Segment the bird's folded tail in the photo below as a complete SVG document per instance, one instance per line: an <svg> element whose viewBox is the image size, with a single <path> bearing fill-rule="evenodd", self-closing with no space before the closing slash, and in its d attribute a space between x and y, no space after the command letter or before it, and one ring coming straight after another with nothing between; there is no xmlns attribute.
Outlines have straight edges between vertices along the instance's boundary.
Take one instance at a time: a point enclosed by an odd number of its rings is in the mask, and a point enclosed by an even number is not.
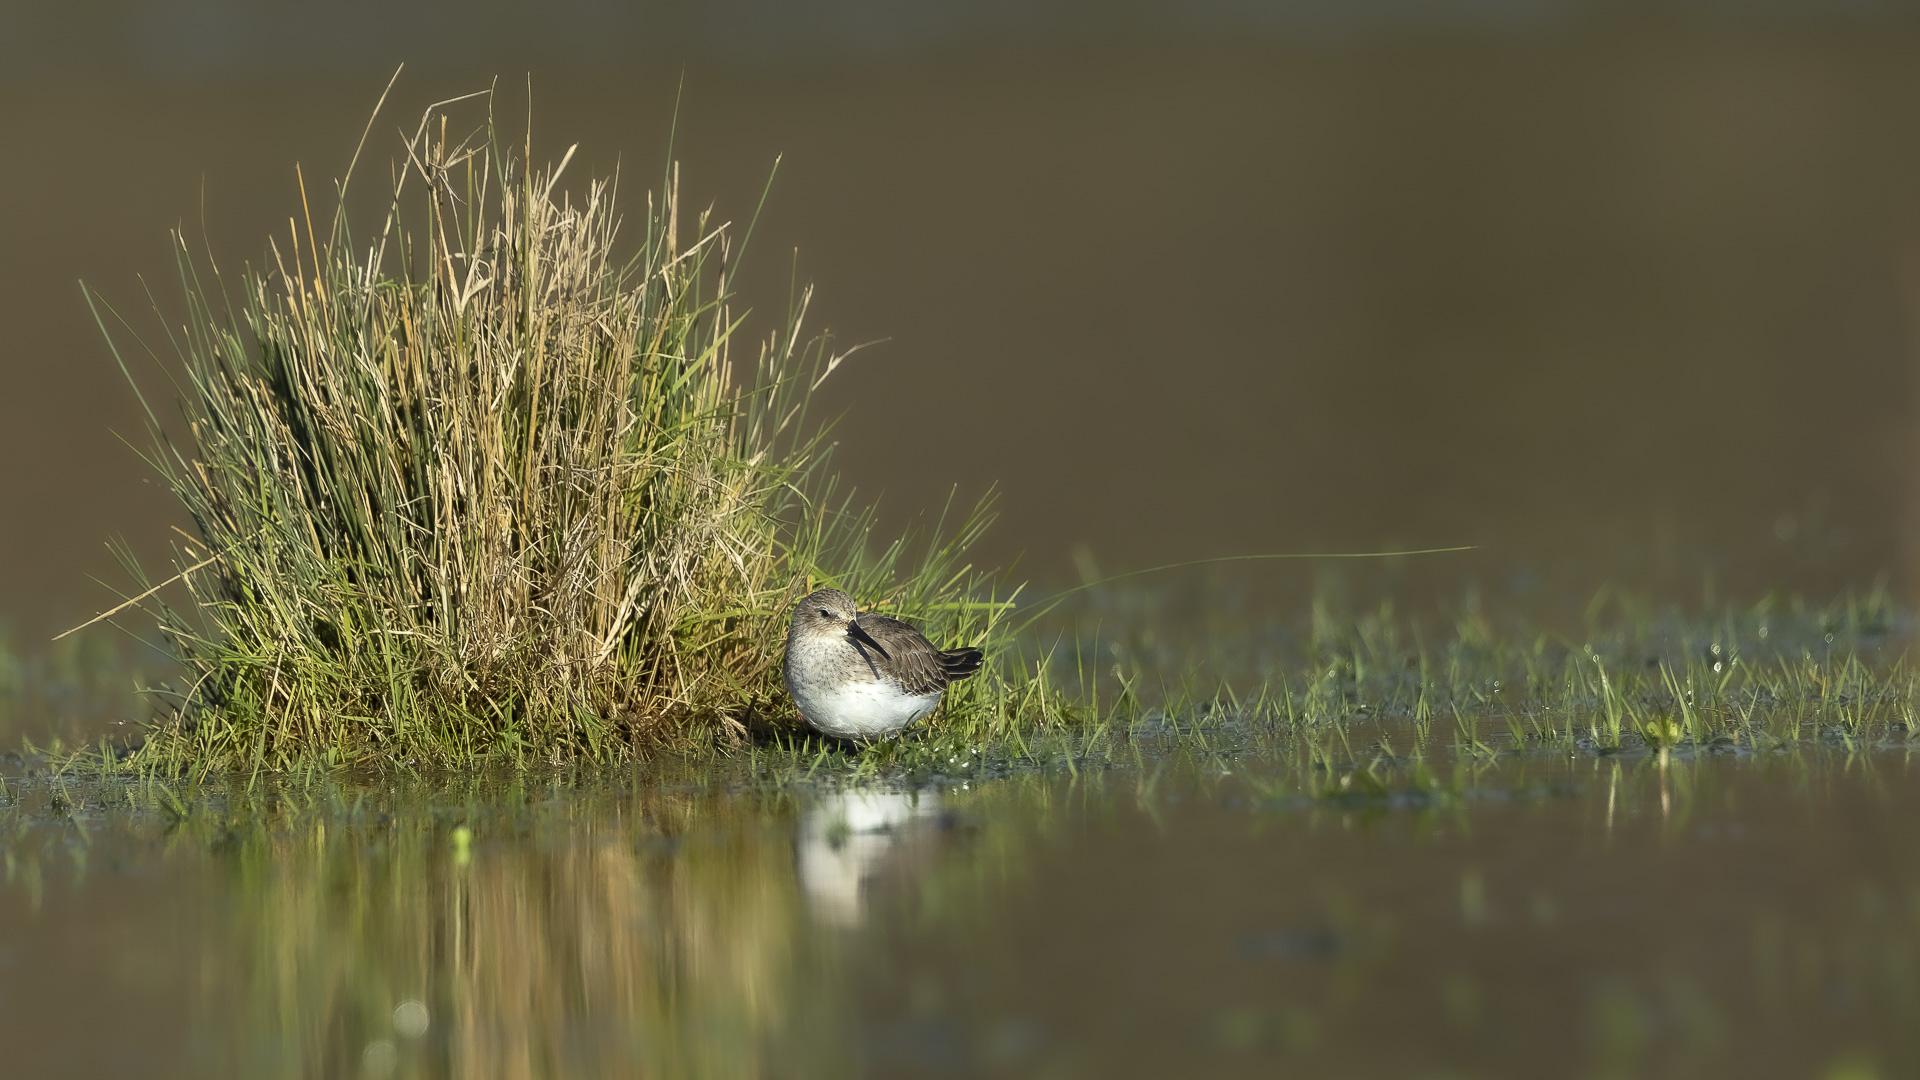
<svg viewBox="0 0 1920 1080"><path fill-rule="evenodd" d="M970 676L979 670L984 660L984 651L976 647L968 647L940 653L941 665L949 680L957 680Z"/></svg>

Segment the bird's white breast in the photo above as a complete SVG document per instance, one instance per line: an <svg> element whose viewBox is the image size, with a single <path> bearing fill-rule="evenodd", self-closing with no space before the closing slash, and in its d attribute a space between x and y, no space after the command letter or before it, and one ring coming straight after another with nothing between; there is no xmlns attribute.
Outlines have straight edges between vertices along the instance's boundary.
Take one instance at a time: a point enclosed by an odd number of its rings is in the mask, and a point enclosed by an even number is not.
<svg viewBox="0 0 1920 1080"><path fill-rule="evenodd" d="M813 685L795 689L795 700L800 712L813 726L827 734L848 738L868 738L893 733L933 712L943 695L939 691L921 695L911 695L883 682L863 679L830 686Z"/></svg>
<svg viewBox="0 0 1920 1080"><path fill-rule="evenodd" d="M849 668L839 650L852 650L845 642L818 638L795 643L788 658L786 681L796 707L811 725L826 734L846 738L871 738L891 734L935 711L943 692L910 695L889 679L876 679L865 666Z"/></svg>

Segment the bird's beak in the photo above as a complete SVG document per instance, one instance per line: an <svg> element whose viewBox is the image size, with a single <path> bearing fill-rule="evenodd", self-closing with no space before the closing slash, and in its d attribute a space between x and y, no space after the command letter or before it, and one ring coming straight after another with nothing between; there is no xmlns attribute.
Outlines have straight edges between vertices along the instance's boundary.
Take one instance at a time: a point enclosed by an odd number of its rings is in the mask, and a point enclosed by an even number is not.
<svg viewBox="0 0 1920 1080"><path fill-rule="evenodd" d="M857 620L849 621L848 628L849 637L870 647L880 655L883 659L890 660L890 655L858 624Z"/></svg>

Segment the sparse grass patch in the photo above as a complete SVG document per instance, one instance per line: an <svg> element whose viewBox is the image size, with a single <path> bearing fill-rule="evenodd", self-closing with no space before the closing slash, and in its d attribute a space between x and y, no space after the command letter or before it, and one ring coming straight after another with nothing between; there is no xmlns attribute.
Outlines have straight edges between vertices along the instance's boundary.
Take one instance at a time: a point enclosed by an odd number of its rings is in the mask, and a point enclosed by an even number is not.
<svg viewBox="0 0 1920 1080"><path fill-rule="evenodd" d="M1114 729L1120 736L1165 736L1193 742L1257 747L1337 768L1441 758L1491 759L1530 752L1645 753L1757 752L1816 742L1847 748L1907 743L1920 728L1920 677L1907 658L1913 622L1882 588L1820 606L1775 598L1702 616L1614 594L1597 599L1578 634L1545 632L1521 623L1496 626L1473 605L1439 628L1396 617L1390 609L1339 616L1317 605L1307 626L1247 627L1220 638L1194 637L1208 653L1165 657L1154 646L1168 636L1164 626L1069 626L1054 655L1104 654L1108 668L1095 680L1111 698L1132 699ZM1092 665L1055 663L1056 676L1069 680Z"/></svg>

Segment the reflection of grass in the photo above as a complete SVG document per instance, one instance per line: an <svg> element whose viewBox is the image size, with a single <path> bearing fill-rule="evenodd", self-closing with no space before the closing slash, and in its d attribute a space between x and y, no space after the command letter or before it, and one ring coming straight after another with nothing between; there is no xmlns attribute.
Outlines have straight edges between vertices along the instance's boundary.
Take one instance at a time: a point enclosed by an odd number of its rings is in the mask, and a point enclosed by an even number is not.
<svg viewBox="0 0 1920 1080"><path fill-rule="evenodd" d="M200 529L178 555L199 619L155 608L185 668L172 717L152 732L141 760L170 768L282 768L304 762L618 759L639 748L740 732L743 719L777 698L779 647L793 600L824 581L927 625L942 640L987 643L1001 611L964 556L989 517L984 506L934 527L931 539L868 546L873 520L833 485L807 403L837 360L803 328L808 293L751 358L728 285L746 242L743 233L683 204L675 169L643 206L618 209L611 181L561 188L562 165L537 172L488 123L465 141L449 140L446 106L434 108L405 145L385 225L365 232L302 201L293 235L276 239L265 270L248 269L237 287L179 250L188 316L177 349L190 445L158 439L153 457ZM951 710L977 716L1003 688L956 693ZM639 226L629 249L615 244L623 212Z"/></svg>
<svg viewBox="0 0 1920 1080"><path fill-rule="evenodd" d="M999 1066L1028 1076L1081 1061L1082 1076L1154 1048L1104 1019L1166 978L1093 984L1060 960L1143 949L1142 972L1191 952L1211 977L1181 980L1149 1014L1201 1059L1292 1058L1303 1075L1407 1073L1405 1062L1371 1055L1415 1051L1443 1061L1519 1052L1579 1074L1638 1075L1671 1058L1673 1075L1702 1075L1743 1054L1730 1018L1833 1016L1835 987L1847 988L1858 1011L1801 1028L1800 1054L1864 1045L1905 1066L1920 938L1910 882L1838 879L1798 896L1726 888L1707 917L1669 918L1675 894L1622 922L1622 899L1672 883L1667 849L1738 821L1760 803L1811 798L1826 827L1852 833L1853 815L1825 812L1830 785L1793 783L1812 775L1858 782L1899 763L1816 742L1725 763L1557 753L1478 755L1350 769L1345 786L1297 757L1236 753L1231 740L1174 739L1152 755L1143 736L1082 771L1026 765L1001 780L942 786L940 820L902 840L866 934L839 938L808 927L793 854L808 796L753 782L742 761L660 762L639 777L624 771L367 783L262 778L191 786L154 780L49 787L44 781L0 790L0 833L10 887L29 894L43 882L151 858L218 899L221 916L206 943L195 1042L219 1072L260 1076L361 1074L362 1064L398 1075L856 1075L862 1054L900 1054L899 1040L863 1041L863 1033L935 1031L914 1053L968 1076ZM1185 895L1185 877L1156 881L1166 850L1250 836L1272 892L1254 905L1181 900L1194 921L1141 922L1147 941L1102 934L1115 910L1163 911L1123 888L1049 906L1045 892L1082 868L1124 884L1131 864L1145 896ZM1493 962L1543 949L1579 962L1591 981ZM1610 851L1637 857L1619 866L1639 876L1595 888L1578 875ZM1529 820L1556 842L1507 847L1496 837ZM1037 927L1073 945L1060 953L1020 951ZM1542 994L1554 997L1557 1028L1529 1038ZM1383 1014L1407 1017L1394 1041L1370 1038ZM881 1056L866 1074L893 1075Z"/></svg>
<svg viewBox="0 0 1920 1080"><path fill-rule="evenodd" d="M810 963L785 816L757 802L648 792L624 796L575 791L562 803L538 787L488 791L484 807L420 795L357 805L353 793L335 788L304 810L274 812L260 799L241 799L221 813L191 812L176 837L195 837L227 865L236 903L229 942L240 950L239 978L217 980L204 1006L226 1038L215 1044L246 1075L356 1075L364 1061L407 1075L556 1077L590 1075L737 1076L780 1075L781 1048L834 1020L833 974ZM806 1060L831 1062L832 1042L811 1040ZM460 859L459 829L469 828L468 858Z"/></svg>

